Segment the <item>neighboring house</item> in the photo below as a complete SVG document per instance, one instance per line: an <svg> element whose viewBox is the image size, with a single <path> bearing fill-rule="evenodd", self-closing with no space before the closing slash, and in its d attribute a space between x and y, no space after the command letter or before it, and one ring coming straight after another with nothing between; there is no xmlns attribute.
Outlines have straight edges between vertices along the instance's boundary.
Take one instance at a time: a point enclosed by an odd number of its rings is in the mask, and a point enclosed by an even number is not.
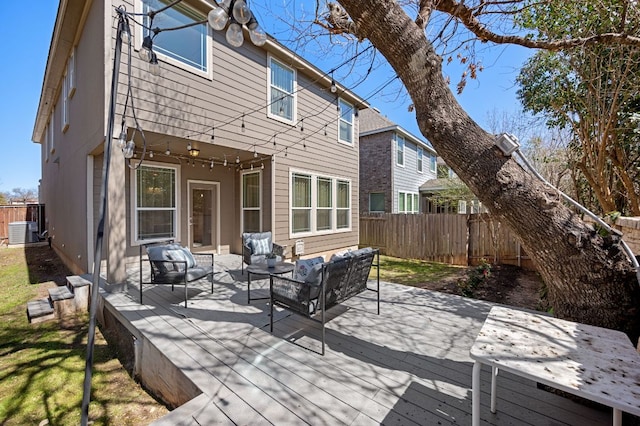
<svg viewBox="0 0 640 426"><path fill-rule="evenodd" d="M439 156L437 159L437 177L429 180L420 186L419 190L423 201L423 212L428 214L441 213L457 213L461 214L472 213L484 213L488 211L468 188L446 164Z"/></svg>
<svg viewBox="0 0 640 426"><path fill-rule="evenodd" d="M375 109L371 108L359 112L360 131L360 213L418 213L422 211L419 188L425 182L436 177L436 152L428 143L413 135L388 119Z"/></svg>
<svg viewBox="0 0 640 426"><path fill-rule="evenodd" d="M126 112L127 139L136 142L135 157L126 162L117 144L127 91L127 47L123 45L115 123L111 153L104 153L116 29L116 6L124 6L128 11L143 12L170 4L170 0L141 0L93 2L70 0L59 3L32 140L42 145L42 201L47 207L46 227L56 250L75 273L92 270L98 221L104 156L111 155L104 246L108 282L124 282L126 258L136 256L141 243L172 238L193 249L240 254L242 232L272 231L274 241L288 246L290 255L295 242L304 242L304 255L331 252L358 246L359 147L357 109L367 109L367 102L342 87L333 93L331 77L271 39L261 48L246 40L240 48L230 47L222 33L202 23L214 2L187 0L169 9L165 22L159 13L152 27L197 24L183 30L160 32L153 43L161 68L157 77L137 55L145 34L139 24L132 22L131 91L135 112L146 139L146 153L138 169L142 154L142 134L134 129L131 102ZM151 26L147 16L135 18Z"/></svg>

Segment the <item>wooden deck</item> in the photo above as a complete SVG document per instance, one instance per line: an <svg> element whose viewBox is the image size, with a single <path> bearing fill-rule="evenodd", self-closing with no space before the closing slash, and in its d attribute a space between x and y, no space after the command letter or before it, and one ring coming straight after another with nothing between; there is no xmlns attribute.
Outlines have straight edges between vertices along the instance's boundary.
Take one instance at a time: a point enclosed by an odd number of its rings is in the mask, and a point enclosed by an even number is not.
<svg viewBox="0 0 640 426"><path fill-rule="evenodd" d="M365 294L329 311L326 356L320 356L320 329L318 323L278 310L275 315L274 334L269 333L269 302L260 300L247 305L246 275L240 275L239 256L217 256L214 294L206 283L190 288L188 308L183 305L184 292L181 287L172 292L170 286L145 286L144 306L138 303L137 271L132 271L127 293L103 293L105 302L110 305L192 381L202 393L155 423L159 425L259 424L368 425L378 424L415 425L470 425L472 364L469 351L492 305L480 301L388 283L381 283L381 314L375 315L375 293ZM537 388L536 383L506 373L499 376L498 413L491 414L489 408L490 369L482 370L482 425L602 425L611 423L611 411L591 408Z"/></svg>

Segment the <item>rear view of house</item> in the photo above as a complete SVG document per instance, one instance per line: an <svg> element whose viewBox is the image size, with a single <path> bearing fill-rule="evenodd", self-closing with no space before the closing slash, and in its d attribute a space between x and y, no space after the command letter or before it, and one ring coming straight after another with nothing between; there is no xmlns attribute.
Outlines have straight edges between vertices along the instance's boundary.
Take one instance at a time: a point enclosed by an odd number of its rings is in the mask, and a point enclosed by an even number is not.
<svg viewBox="0 0 640 426"><path fill-rule="evenodd" d="M331 252L358 245L359 142L358 111L368 108L365 101L341 86L333 87L331 77L269 37L261 47L250 43L248 32L232 43L205 22L214 2L185 0L158 13L154 13L173 3L168 0L138 0L95 2L71 0L60 3L54 30L32 140L42 145L42 199L47 208L46 226L54 248L75 272L91 271L98 223L104 157L111 156L104 244L109 282L124 282L126 258L137 255L139 244L172 238L195 251L241 253L241 233L271 231L277 243L304 249L305 254ZM118 16L116 8L141 14L130 20L130 38L123 40L113 134L106 136L114 61ZM106 152L105 136L113 139L112 152ZM174 31L156 31L165 28L181 28Z"/></svg>

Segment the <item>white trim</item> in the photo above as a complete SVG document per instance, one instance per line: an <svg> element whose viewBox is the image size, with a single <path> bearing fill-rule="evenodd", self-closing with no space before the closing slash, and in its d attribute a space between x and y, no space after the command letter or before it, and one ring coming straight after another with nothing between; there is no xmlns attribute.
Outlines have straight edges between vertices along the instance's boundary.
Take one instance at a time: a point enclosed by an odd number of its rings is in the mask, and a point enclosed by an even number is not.
<svg viewBox="0 0 640 426"><path fill-rule="evenodd" d="M206 71L203 71L191 65L172 57L168 56L157 50L154 50L159 60L170 64L202 77L213 80L213 31L207 23L203 24L206 30ZM142 25L135 25L135 36L134 49L137 54L141 47L144 37L143 29ZM143 14L143 0L135 0L135 12ZM202 20L206 20L207 16L203 15L199 11L188 6L189 5L183 5L193 13L202 17ZM148 68L148 64L141 67L143 73ZM140 61L136 53L135 57ZM144 19L140 16L140 20Z"/></svg>
<svg viewBox="0 0 640 426"><path fill-rule="evenodd" d="M289 196L289 222L288 231L290 239L311 236L329 235L347 232L351 232L353 227L353 215L354 211L353 198L354 194L353 189L353 181L348 178L300 169L290 168L288 180ZM293 232L293 193L292 178L294 174L306 175L311 178L311 188L310 225L310 231L298 232ZM332 228L328 230L317 231L317 178L324 178L331 179L332 183L332 219L331 217ZM337 215L338 209L337 205L338 185L338 181L345 182L349 185L349 226L345 228L337 228Z"/></svg>
<svg viewBox="0 0 640 426"><path fill-rule="evenodd" d="M86 207L87 217L87 233L86 237L87 241L87 270L92 272L94 261L94 242L93 238L94 232L94 190L93 186L94 174L94 156L88 154L87 159L87 177L86 182L87 186L86 189L87 203Z"/></svg>
<svg viewBox="0 0 640 426"><path fill-rule="evenodd" d="M406 140L403 136L398 134L399 133L394 133L394 148L395 166L404 168L405 167L406 159ZM402 139L402 163L399 162L399 157L398 153L399 151L399 141L398 137Z"/></svg>
<svg viewBox="0 0 640 426"><path fill-rule="evenodd" d="M62 101L61 122L61 132L65 134L69 126L69 90L69 81L67 72L64 72L62 80L62 92L61 97Z"/></svg>
<svg viewBox="0 0 640 426"><path fill-rule="evenodd" d="M76 89L76 75L77 77L76 68L76 46L74 46L71 52L67 66L67 72L69 81L67 82L69 83L68 90L69 88L68 97L72 98L75 93Z"/></svg>
<svg viewBox="0 0 640 426"><path fill-rule="evenodd" d="M338 101L337 120L338 123L337 128L337 138L338 142L348 146L353 146L355 137L355 121L354 106L345 100L339 97ZM351 142L341 139L340 126L343 121L351 125ZM341 103L347 104L351 111L351 122L349 123L345 120L342 119L342 107Z"/></svg>
<svg viewBox="0 0 640 426"><path fill-rule="evenodd" d="M210 186L214 188L215 194L216 211L214 212L215 216L215 234L216 240L211 242L217 254L220 254L220 199L220 182L215 181L195 180L187 179L187 215L192 217L192 185L196 186L201 185ZM192 228L191 224L187 223L187 235L188 240L187 243L189 248L193 248L192 233Z"/></svg>
<svg viewBox="0 0 640 426"><path fill-rule="evenodd" d="M266 76L267 94L267 109L266 107L267 117L293 126L297 125L297 73L296 69L288 66L283 62L268 53L267 58ZM271 64L273 60L280 66L293 72L293 90L291 94L293 98L292 114L292 118L291 120L271 112L271 85L272 87L271 78Z"/></svg>
<svg viewBox="0 0 640 426"><path fill-rule="evenodd" d="M151 242L172 239L177 242L181 242L181 234L180 230L181 218L181 169L179 165L147 161L147 159L141 167L145 166L171 169L175 170L175 211L174 236L143 240L137 240L138 233L136 211L137 179L136 174L139 169L131 169L130 174L130 232L130 236L131 246L137 246Z"/></svg>
<svg viewBox="0 0 640 426"><path fill-rule="evenodd" d="M55 111L56 107L54 106L53 106L51 111L51 115L48 126L48 132L49 130L48 139L48 145L47 149L51 155L52 154L55 153L55 124L54 126L55 118Z"/></svg>

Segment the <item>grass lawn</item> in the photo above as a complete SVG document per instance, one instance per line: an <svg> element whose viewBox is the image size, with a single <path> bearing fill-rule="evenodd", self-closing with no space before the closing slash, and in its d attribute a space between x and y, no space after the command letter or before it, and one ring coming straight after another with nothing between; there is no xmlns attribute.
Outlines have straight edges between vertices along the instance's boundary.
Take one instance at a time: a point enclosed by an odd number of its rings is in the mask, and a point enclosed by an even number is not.
<svg viewBox="0 0 640 426"><path fill-rule="evenodd" d="M0 425L37 425L46 419L49 425L76 425L80 423L80 416L85 365L88 319L86 314L71 318L35 324L28 324L25 306L29 300L45 297L47 288L60 284L67 272L52 250L45 246L24 248L0 248L0 368ZM130 377L117 359L117 354L107 344L101 333L97 329L94 353L94 366L89 420L95 425L134 425L147 424L167 413L167 409L152 398Z"/></svg>
<svg viewBox="0 0 640 426"><path fill-rule="evenodd" d="M421 284L440 281L446 278L457 276L467 269L464 267L456 266L440 263L409 259L404 259L380 255L380 280L411 286L420 286ZM375 274L376 270L372 267L371 274Z"/></svg>

